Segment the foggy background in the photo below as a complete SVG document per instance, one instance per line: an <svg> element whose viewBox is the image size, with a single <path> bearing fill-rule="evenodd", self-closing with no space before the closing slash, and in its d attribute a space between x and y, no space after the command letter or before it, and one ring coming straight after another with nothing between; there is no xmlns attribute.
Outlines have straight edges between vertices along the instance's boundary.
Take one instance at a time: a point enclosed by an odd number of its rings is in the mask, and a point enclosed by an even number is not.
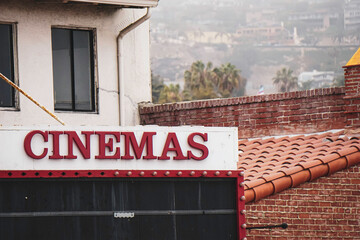
<svg viewBox="0 0 360 240"><path fill-rule="evenodd" d="M229 62L241 70L241 75L247 79L246 90L246 95L256 95L263 84L265 94L278 92L271 79L276 75L276 71L284 67L290 68L299 79L299 90L342 85L343 67L359 47L360 33L360 0L236 0L161 0L156 8L152 9L151 26L151 65L153 74L163 78L165 84L179 84L182 88L184 83L183 77L185 70L189 69L193 62L200 60L206 63L210 61L215 65L220 65Z"/></svg>

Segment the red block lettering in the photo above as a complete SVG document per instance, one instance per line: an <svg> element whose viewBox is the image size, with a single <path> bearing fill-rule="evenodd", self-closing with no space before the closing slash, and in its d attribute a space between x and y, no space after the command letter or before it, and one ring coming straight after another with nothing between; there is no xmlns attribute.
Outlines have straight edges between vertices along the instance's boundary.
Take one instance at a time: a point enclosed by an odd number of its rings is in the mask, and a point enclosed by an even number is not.
<svg viewBox="0 0 360 240"><path fill-rule="evenodd" d="M48 153L48 149L46 148L45 147L42 153L43 154L38 155L34 154L31 147L31 143L32 139L35 134L40 134L43 138L45 143L46 142L48 141L48 134L49 133L38 130L34 130L36 131L31 131L31 132L27 134L24 140L24 147L26 154L30 157L34 159L40 159L44 158L47 154Z"/></svg>
<svg viewBox="0 0 360 240"><path fill-rule="evenodd" d="M162 160L169 160L170 158L171 157L167 156L168 152L175 152L176 156L175 155L174 160L183 160L187 159L187 157L183 155L179 142L177 138L176 133L170 132L167 137L163 150L162 155L157 159ZM172 146L174 147L170 147L170 144L174 145Z"/></svg>
<svg viewBox="0 0 360 240"><path fill-rule="evenodd" d="M49 159L63 159L64 157L65 156L61 156L59 152L59 144L60 146L59 140L59 136L65 132L59 131L51 131L49 132L53 137L53 153L50 157L49 155Z"/></svg>
<svg viewBox="0 0 360 240"><path fill-rule="evenodd" d="M106 135L110 135L114 136L117 143L121 142L120 141L120 132L95 132L99 137L99 155L95 156L95 159L120 159L120 148L116 146L116 150L114 154L112 155L106 155L106 149L107 149L111 152L113 152L113 146L114 138L112 138L110 137L106 143L105 139Z"/></svg>
<svg viewBox="0 0 360 240"><path fill-rule="evenodd" d="M142 158L145 159L156 159L157 157L153 155L153 136L156 135L156 132L144 132L141 139L140 145L138 144L135 136L133 132L123 132L120 134L125 136L125 141L124 145L125 149L125 154L120 158L123 159L128 159L126 160L134 159L134 156L130 155L130 145L131 145L135 155L136 159L141 159L142 153L146 143L146 155Z"/></svg>
<svg viewBox="0 0 360 240"><path fill-rule="evenodd" d="M209 151L207 147L201 143L195 142L194 137L197 136L201 137L204 142L208 141L208 137L207 133L193 133L189 135L188 139L188 143L190 147L200 150L202 153L202 155L198 157L194 155L191 151L188 151L187 154L189 159L200 160L204 160L207 156L208 158Z"/></svg>
<svg viewBox="0 0 360 240"><path fill-rule="evenodd" d="M82 131L81 133L85 135L85 145L84 145L75 131L64 131L64 133L68 135L68 155L65 156L65 159L77 159L77 155L76 157L73 153L73 143L74 141L76 145L80 151L80 152L84 158L85 159L90 159L90 136L95 133L91 131Z"/></svg>

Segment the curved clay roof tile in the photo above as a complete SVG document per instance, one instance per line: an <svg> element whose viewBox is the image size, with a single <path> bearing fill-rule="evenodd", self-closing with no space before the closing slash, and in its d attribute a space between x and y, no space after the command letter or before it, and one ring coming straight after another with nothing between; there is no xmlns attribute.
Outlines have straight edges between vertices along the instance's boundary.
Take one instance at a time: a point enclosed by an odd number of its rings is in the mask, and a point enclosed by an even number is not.
<svg viewBox="0 0 360 240"><path fill-rule="evenodd" d="M357 152L350 154L346 156L347 162L347 167L349 167L353 166L357 163L360 162L360 152Z"/></svg>
<svg viewBox="0 0 360 240"><path fill-rule="evenodd" d="M276 179L273 181L272 181L274 188L274 193L277 193L289 188L292 184L292 181L290 177L288 176L284 177L281 178L277 179Z"/></svg>
<svg viewBox="0 0 360 240"><path fill-rule="evenodd" d="M251 202L255 200L255 191L252 189L248 189L250 190L245 191L245 199L246 203Z"/></svg>
<svg viewBox="0 0 360 240"><path fill-rule="evenodd" d="M264 179L268 182L274 180L285 176L286 175L282 172L275 172L277 173L273 173L266 176L263 176L263 180Z"/></svg>
<svg viewBox="0 0 360 240"><path fill-rule="evenodd" d="M319 165L309 168L310 174L311 174L310 181L312 181L322 176L323 176L327 175L329 171L329 167L326 165L321 165L323 164Z"/></svg>
<svg viewBox="0 0 360 240"><path fill-rule="evenodd" d="M348 155L355 152L359 151L360 150L356 147L354 146L350 146L352 147L344 148L338 151L338 155L339 154L342 156Z"/></svg>
<svg viewBox="0 0 360 240"><path fill-rule="evenodd" d="M346 168L347 166L347 159L345 157L341 157L343 158L340 158L334 161L327 163L329 167L329 170L328 175L329 175L338 171Z"/></svg>
<svg viewBox="0 0 360 240"><path fill-rule="evenodd" d="M302 183L306 182L310 180L310 171L308 170L304 170L306 171L301 171L293 174L291 175L290 176L292 180L292 186L290 187L295 187L301 184Z"/></svg>
<svg viewBox="0 0 360 240"><path fill-rule="evenodd" d="M329 154L321 158L320 161L322 161L323 164L324 162L324 164L329 162L334 161L334 160L339 158L339 155L336 153L331 153L333 154Z"/></svg>
<svg viewBox="0 0 360 240"><path fill-rule="evenodd" d="M290 175L301 171L304 169L300 166L296 166L291 168L281 170L281 172L282 172L286 175Z"/></svg>
<svg viewBox="0 0 360 240"><path fill-rule="evenodd" d="M255 194L255 201L257 201L261 199L274 193L274 187L272 183L270 182L263 184L254 188L253 187Z"/></svg>
<svg viewBox="0 0 360 240"><path fill-rule="evenodd" d="M266 182L265 179L256 179L249 182L246 182L245 184L248 188L252 188L259 185L264 184Z"/></svg>
<svg viewBox="0 0 360 240"><path fill-rule="evenodd" d="M306 136L283 137L280 139L273 139L274 144L269 140L259 139L246 143L246 147L252 150L242 153L240 159L248 158L238 162L238 167L245 170L246 184L245 189L246 202L256 201L270 195L284 190L291 187L295 187L305 182L314 180L320 177L325 176L360 163L360 139L357 137L344 137L344 130L337 132L327 132L320 135L315 134ZM262 149L269 149L266 152Z"/></svg>
<svg viewBox="0 0 360 240"><path fill-rule="evenodd" d="M307 169L318 165L322 163L320 160L314 160L312 161L307 161L303 163L299 163L299 165L303 167L305 169Z"/></svg>

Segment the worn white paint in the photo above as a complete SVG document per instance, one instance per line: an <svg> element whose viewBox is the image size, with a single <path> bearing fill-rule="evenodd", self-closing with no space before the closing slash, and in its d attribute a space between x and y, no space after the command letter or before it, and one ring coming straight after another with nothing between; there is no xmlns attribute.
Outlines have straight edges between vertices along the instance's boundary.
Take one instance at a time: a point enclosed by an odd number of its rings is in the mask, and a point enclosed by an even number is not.
<svg viewBox="0 0 360 240"><path fill-rule="evenodd" d="M209 127L169 127L147 126L139 126L135 127L72 127L50 127L35 128L0 128L0 170L76 170L99 169L141 169L146 170L155 169L170 170L174 169L193 170L236 170L237 154L237 128ZM40 155L43 151L45 146L49 152L45 158L34 160L27 155L24 149L24 138L32 130L52 131L76 131L79 135L81 140L85 142L81 131L105 131L134 132L138 142L140 142L143 132L157 132L153 137L154 155L159 156L161 155L168 132L176 132L182 151L186 156L186 151L190 150L198 156L201 156L201 152L197 150L198 152L189 147L187 140L188 135L196 132L208 134L208 141L203 141L200 137L194 140L204 145L209 149L209 154L207 158L203 160L173 160L174 152L169 152L170 160L148 160L140 159L136 160L106 159L95 159L94 156L98 155L98 137L95 135L91 135L91 159L84 159L75 145L74 147L74 155L78 155L78 159L49 159L52 149L52 136L49 136L49 141L45 143L43 138L39 135L34 135L32 142L32 150L36 155ZM67 155L67 136L63 134L60 138L60 155ZM120 147L121 156L124 156L124 139L122 135L119 143L115 143L114 146ZM108 154L110 155L114 154L114 150Z"/></svg>
<svg viewBox="0 0 360 240"><path fill-rule="evenodd" d="M57 26L75 28L87 28L96 30L96 79L98 83L98 113L55 112L69 126L75 126L82 125L86 126L97 125L114 126L119 125L119 105L117 71L116 37L121 30L147 13L145 9L122 9L110 6L101 6L85 4L41 3L33 0L0 1L0 23L15 23L17 30L17 50L19 85L25 91L47 108L54 112L51 36L51 26ZM149 24L147 21L125 36L123 40L124 48L123 54L125 59L124 66L126 105L125 125L138 125L138 103L144 101L151 101L149 49ZM23 96L19 96L19 110L0 108L0 126L60 125L57 122Z"/></svg>

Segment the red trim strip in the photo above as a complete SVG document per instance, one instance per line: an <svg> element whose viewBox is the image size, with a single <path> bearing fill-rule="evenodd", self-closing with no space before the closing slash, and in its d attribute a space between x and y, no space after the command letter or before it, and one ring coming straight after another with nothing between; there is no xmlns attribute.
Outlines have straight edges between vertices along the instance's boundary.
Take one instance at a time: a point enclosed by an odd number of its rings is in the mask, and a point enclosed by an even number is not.
<svg viewBox="0 0 360 240"><path fill-rule="evenodd" d="M240 171L226 171L204 170L137 170L36 170L12 170L0 170L0 178L69 178L92 177L156 177L205 177L238 178L242 176L238 175L242 172Z"/></svg>
<svg viewBox="0 0 360 240"><path fill-rule="evenodd" d="M245 238L246 234L246 225L245 212L246 214L245 207L245 202L244 185L245 187L244 180L244 172L240 172L238 173L239 177L237 179L237 213L238 229L238 233L239 239L247 239ZM245 225L245 229L244 227Z"/></svg>

